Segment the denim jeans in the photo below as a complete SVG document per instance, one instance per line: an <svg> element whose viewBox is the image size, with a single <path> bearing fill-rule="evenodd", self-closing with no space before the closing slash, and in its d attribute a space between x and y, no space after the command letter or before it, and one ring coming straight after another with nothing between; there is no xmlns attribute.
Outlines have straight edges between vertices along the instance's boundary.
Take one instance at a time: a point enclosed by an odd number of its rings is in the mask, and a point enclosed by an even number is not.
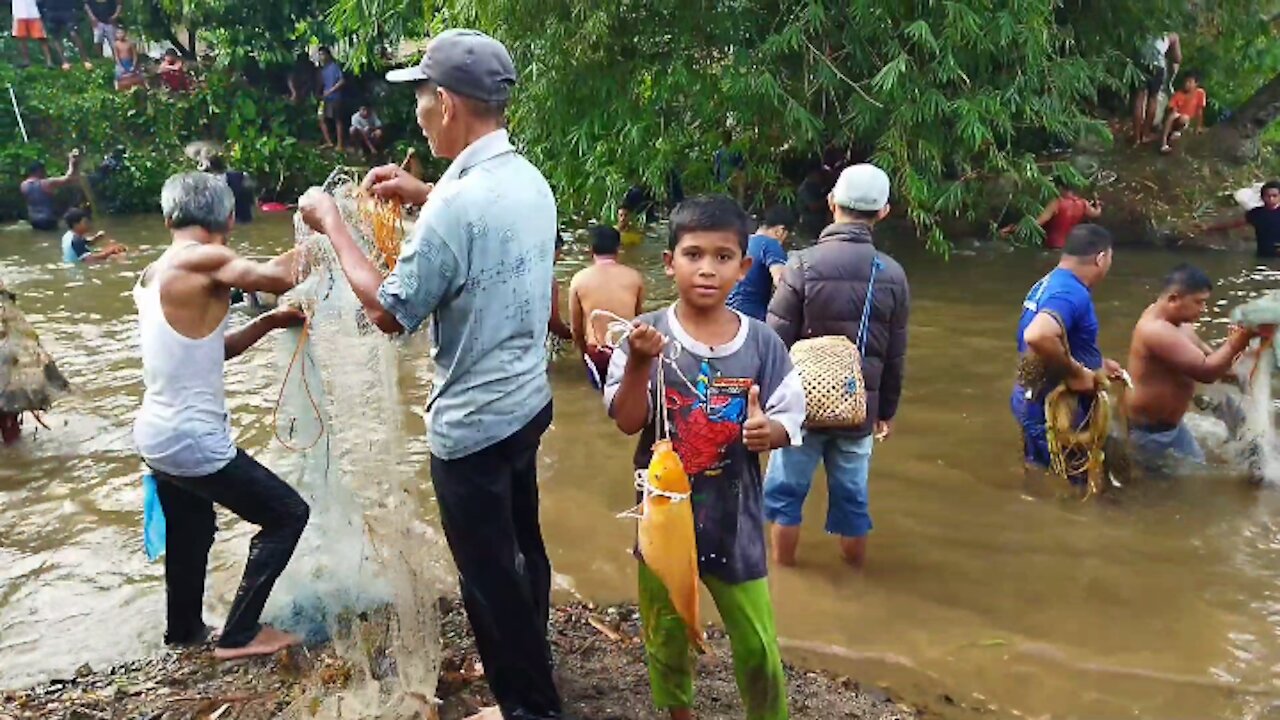
<svg viewBox="0 0 1280 720"><path fill-rule="evenodd" d="M247 563L218 645L224 648L244 647L259 633L261 612L277 578L286 567L309 518L309 506L294 489L240 449L232 461L212 475L197 477L175 476L152 470L166 523L166 550L165 573L167 601L166 643L183 644L200 641L205 633L202 610L207 560L216 529L214 502L261 528L251 541Z"/></svg>
<svg viewBox="0 0 1280 720"><path fill-rule="evenodd" d="M830 534L853 538L866 536L874 528L868 509L868 477L873 445L873 436L856 438L845 435L806 430L803 434L803 445L776 449L770 457L764 484L765 519L783 526L795 526L801 524L803 504L808 494L819 462L824 464L828 480L829 503L826 530Z"/></svg>
<svg viewBox="0 0 1280 720"><path fill-rule="evenodd" d="M1135 425L1130 428L1131 447L1135 457L1147 472L1157 472L1177 469L1178 465L1199 465L1205 462L1204 454L1195 438L1184 423L1171 426L1149 426Z"/></svg>

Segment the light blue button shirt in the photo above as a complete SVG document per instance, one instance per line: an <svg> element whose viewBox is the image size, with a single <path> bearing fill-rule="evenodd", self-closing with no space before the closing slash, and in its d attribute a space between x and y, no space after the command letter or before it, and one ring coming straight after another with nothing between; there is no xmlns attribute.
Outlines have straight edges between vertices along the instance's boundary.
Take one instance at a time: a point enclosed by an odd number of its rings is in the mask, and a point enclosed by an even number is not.
<svg viewBox="0 0 1280 720"><path fill-rule="evenodd" d="M557 222L554 196L542 174L512 147L505 129L481 137L460 153L437 183L403 248L398 263L379 288L379 301L410 333L433 315L435 375L428 422L431 453L448 461L472 454L516 433L552 400L546 369L545 337L550 316L553 261Z"/></svg>

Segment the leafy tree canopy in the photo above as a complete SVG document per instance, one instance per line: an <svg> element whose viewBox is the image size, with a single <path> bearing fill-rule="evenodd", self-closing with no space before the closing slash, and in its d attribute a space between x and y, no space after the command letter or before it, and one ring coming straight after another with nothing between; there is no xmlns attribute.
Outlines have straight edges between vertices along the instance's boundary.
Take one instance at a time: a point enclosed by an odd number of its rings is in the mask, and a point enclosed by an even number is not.
<svg viewBox="0 0 1280 720"><path fill-rule="evenodd" d="M385 57L400 42L449 26L472 26L494 34L509 46L523 74L510 121L530 157L545 171L566 208L606 214L630 184L641 182L660 191L674 168L693 192L713 187L711 154L725 143L744 156L754 201L788 196L807 162L829 147L846 148L885 167L895 179L895 198L933 248L947 249L940 223L952 218L993 221L989 200L993 179L1017 211L1034 212L1051 191L1050 175L1072 170L1036 162L1045 147L1110 137L1096 112L1101 105L1121 112L1140 76L1136 64L1155 35L1173 29L1182 34L1190 67L1222 69L1225 100L1237 103L1280 69L1268 0L724 0L618 0L609 3L578 0L276 0L264 4L231 0L136 0L183 20L227 53L268 53L305 37L341 37L340 55L358 67Z"/></svg>

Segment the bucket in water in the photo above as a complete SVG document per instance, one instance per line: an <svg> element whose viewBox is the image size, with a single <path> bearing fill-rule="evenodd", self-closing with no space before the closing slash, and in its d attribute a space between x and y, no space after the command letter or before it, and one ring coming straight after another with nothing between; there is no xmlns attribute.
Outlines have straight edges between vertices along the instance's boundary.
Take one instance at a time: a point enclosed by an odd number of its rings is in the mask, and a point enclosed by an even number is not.
<svg viewBox="0 0 1280 720"><path fill-rule="evenodd" d="M160 501L154 476L150 473L145 473L142 478L144 494L143 514L144 548L149 561L154 561L165 554L166 543L166 523L164 513Z"/></svg>

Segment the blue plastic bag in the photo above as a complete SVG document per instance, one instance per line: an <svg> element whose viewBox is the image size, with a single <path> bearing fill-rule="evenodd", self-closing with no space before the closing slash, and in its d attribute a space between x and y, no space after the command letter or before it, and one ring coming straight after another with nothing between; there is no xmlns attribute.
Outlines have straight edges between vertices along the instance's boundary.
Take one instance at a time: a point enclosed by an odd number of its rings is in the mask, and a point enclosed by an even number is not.
<svg viewBox="0 0 1280 720"><path fill-rule="evenodd" d="M144 542L145 551L149 561L154 561L164 555L166 546L166 523L164 514L157 491L156 481L152 473L145 473L142 478L144 493L143 518Z"/></svg>

